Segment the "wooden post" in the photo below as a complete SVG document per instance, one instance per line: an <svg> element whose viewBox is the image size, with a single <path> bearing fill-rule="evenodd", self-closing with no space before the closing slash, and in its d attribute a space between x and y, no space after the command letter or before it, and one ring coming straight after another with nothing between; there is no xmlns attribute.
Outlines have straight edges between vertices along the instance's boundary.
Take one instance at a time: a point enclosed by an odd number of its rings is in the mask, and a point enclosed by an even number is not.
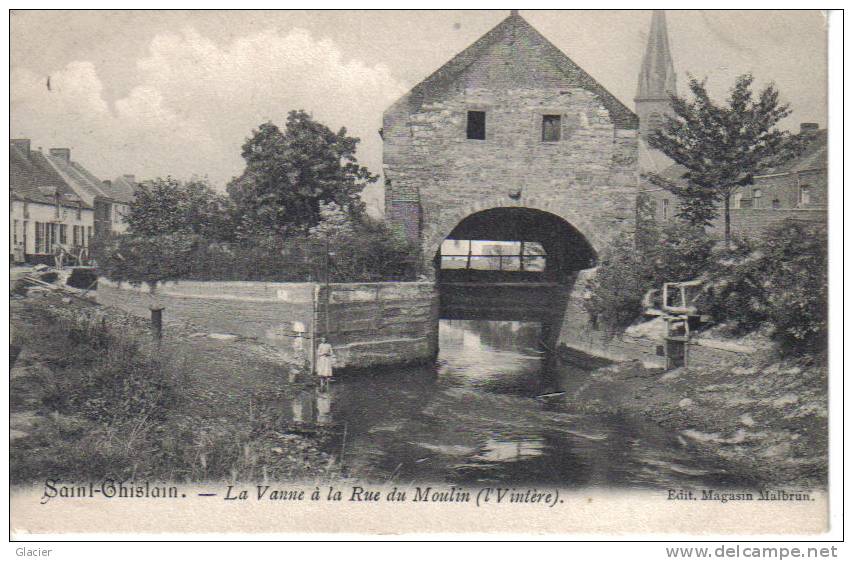
<svg viewBox="0 0 853 561"><path fill-rule="evenodd" d="M162 337L162 312L164 308L156 306L150 307L151 315L151 331L153 339L159 341Z"/></svg>

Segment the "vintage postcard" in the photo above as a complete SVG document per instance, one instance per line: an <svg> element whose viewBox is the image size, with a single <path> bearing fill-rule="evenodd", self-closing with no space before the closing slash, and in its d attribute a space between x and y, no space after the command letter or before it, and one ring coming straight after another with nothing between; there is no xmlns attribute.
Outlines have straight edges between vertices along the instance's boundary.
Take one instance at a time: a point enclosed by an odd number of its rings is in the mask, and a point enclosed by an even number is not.
<svg viewBox="0 0 853 561"><path fill-rule="evenodd" d="M830 530L830 495L842 474L830 475L830 386L843 372L828 364L829 255L828 209L842 198L828 107L828 13L817 11L579 10L115 11L10 11L9 269L10 273L10 528L12 540L71 537L270 536L538 535L822 536Z"/></svg>

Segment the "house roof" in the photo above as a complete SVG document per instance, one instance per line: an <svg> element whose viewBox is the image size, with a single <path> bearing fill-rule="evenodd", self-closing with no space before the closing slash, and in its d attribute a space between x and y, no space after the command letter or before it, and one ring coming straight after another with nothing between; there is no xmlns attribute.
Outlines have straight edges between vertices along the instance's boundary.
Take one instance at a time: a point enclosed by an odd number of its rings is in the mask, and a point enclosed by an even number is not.
<svg viewBox="0 0 853 561"><path fill-rule="evenodd" d="M636 115L518 14L513 11L508 17L417 85L391 106L387 112L394 112L403 104L409 105L409 110L418 110L432 92L439 91L481 57L492 46L503 41L517 41L520 36L526 38L528 43L539 50L543 60L549 63L572 84L584 88L596 95L610 114L616 127L622 129L638 129L638 120Z"/></svg>
<svg viewBox="0 0 853 561"><path fill-rule="evenodd" d="M129 177L124 175L113 179L110 185L103 184L102 188L110 193L112 200L123 203L129 203L133 201L138 185L135 180L128 178Z"/></svg>
<svg viewBox="0 0 853 561"><path fill-rule="evenodd" d="M79 203L84 208L92 208L83 198L55 169L46 155L39 151L30 150L28 154L16 146L10 144L10 193L13 198L35 203L50 204L56 204L55 194L59 194L61 203L75 206Z"/></svg>
<svg viewBox="0 0 853 561"><path fill-rule="evenodd" d="M773 168L769 168L761 174L763 175L798 172L815 169L822 169L827 167L827 157L828 135L826 129L822 129L810 134L810 140L805 147L804 151L798 156L789 160L782 164Z"/></svg>

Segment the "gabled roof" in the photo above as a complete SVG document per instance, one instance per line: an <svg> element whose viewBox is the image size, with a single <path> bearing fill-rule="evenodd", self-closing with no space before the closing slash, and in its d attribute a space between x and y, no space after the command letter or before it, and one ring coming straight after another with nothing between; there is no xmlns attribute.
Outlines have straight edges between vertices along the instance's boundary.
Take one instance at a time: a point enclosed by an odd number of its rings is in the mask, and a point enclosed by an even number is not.
<svg viewBox="0 0 853 561"><path fill-rule="evenodd" d="M770 168L764 171L762 175L796 172L817 169L823 169L827 167L827 149L828 137L826 128L821 130L817 130L812 133L800 133L800 135L808 135L809 141L806 145L804 151L798 156L774 168Z"/></svg>
<svg viewBox="0 0 853 561"><path fill-rule="evenodd" d="M54 168L46 156L40 151L29 151L28 155L16 146L10 144L10 193L13 198L30 202L54 205L56 201L54 194L58 193L62 204L75 206L79 203L84 208L92 208L63 178Z"/></svg>
<svg viewBox="0 0 853 561"><path fill-rule="evenodd" d="M492 46L507 39L511 40L523 36L529 43L540 50L544 61L548 62L572 84L590 91L598 97L604 107L607 108L617 128L626 129L637 129L638 120L635 114L542 35L517 13L513 12L499 24L432 74L417 85L389 108L386 113L398 110L401 105L407 105L410 111L417 110L432 93L439 91L478 59Z"/></svg>
<svg viewBox="0 0 853 561"><path fill-rule="evenodd" d="M120 176L114 179L113 179L110 185L103 184L103 190L109 193L112 200L122 203L128 203L133 202L138 185L135 181L131 181L127 176Z"/></svg>

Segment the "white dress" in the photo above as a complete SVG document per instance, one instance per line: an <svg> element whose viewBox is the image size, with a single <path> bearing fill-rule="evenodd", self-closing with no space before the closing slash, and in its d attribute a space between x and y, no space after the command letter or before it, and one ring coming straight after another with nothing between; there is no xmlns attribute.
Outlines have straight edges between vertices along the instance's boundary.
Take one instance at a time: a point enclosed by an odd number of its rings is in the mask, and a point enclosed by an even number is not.
<svg viewBox="0 0 853 561"><path fill-rule="evenodd" d="M317 361L316 368L318 376L323 377L332 377L332 364L333 356L332 346L328 343L322 343L318 345L317 352Z"/></svg>

